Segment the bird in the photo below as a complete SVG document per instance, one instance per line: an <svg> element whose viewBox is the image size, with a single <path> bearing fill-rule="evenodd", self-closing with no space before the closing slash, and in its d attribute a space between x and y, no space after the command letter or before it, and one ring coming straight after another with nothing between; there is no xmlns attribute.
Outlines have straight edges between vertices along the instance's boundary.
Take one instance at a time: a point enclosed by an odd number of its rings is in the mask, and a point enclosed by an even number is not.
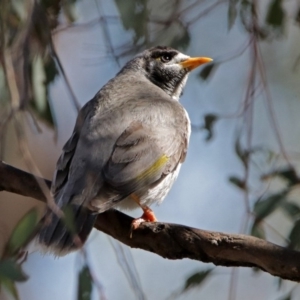
<svg viewBox="0 0 300 300"><path fill-rule="evenodd" d="M186 111L179 101L190 72L199 66L212 61L209 57L190 57L170 47L158 46L146 50L135 56L106 84L97 92L93 99L86 103L79 112L72 135L66 143L58 160L51 187L51 194L57 208L63 212L71 211L73 225L67 226L67 222L57 212L52 206L48 205L37 239L43 251L50 252L57 256L62 256L80 248L86 241L92 229L98 214L110 209L133 209L140 207L143 212L142 216L133 220L132 231L136 230L142 222L157 222L154 212L149 208L153 204L160 204L165 198L172 186L186 157L191 129L189 117Z"/></svg>

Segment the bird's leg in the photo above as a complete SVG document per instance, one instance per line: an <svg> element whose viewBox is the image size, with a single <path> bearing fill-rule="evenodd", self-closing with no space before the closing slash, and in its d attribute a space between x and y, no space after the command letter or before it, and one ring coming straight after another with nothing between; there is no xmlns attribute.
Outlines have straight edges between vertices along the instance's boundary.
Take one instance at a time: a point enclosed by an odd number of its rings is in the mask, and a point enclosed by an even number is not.
<svg viewBox="0 0 300 300"><path fill-rule="evenodd" d="M132 221L131 228L130 237L132 237L132 231L137 229L140 225L141 223L146 222L156 222L157 220L155 216L153 211L147 206L145 205L141 205L140 202L139 197L135 194L131 194L131 198L141 207L143 211L143 215L139 218L137 218Z"/></svg>

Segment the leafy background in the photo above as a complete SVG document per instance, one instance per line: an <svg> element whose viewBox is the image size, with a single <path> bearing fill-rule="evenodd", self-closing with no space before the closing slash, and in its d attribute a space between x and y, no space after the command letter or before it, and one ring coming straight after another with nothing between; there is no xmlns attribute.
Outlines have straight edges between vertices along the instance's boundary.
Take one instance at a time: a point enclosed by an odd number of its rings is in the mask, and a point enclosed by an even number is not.
<svg viewBox="0 0 300 300"><path fill-rule="evenodd" d="M1 155L6 162L47 178L51 177L62 146L71 133L78 109L87 101L136 53L147 47L159 44L172 46L192 56L211 56L215 61L191 75L181 101L188 111L193 125L193 131L187 160L174 187L162 205L154 208L158 220L183 224L204 229L252 234L289 247L299 249L300 214L299 173L300 91L299 82L300 42L299 35L300 7L298 1L267 0L171 1L138 0L122 1L38 1L1 1L0 60L0 121ZM195 299L298 299L300 292L297 284L281 280L256 270L224 268L187 260L179 261L168 261L140 250L131 250L99 232L93 232L83 253L72 254L60 259L41 255L31 243L27 257L20 250L34 232L37 219L42 213L43 206L36 201L1 192L0 213L0 242L2 257L0 263L0 278L3 297L25 299L59 299ZM140 212L129 213L137 217Z"/></svg>

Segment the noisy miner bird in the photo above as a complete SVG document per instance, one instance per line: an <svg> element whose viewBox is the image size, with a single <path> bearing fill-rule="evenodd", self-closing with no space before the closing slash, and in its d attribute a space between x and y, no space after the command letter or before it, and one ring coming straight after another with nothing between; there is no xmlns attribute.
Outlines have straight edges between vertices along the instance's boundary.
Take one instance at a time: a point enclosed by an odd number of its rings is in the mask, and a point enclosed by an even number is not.
<svg viewBox="0 0 300 300"><path fill-rule="evenodd" d="M173 184L186 157L190 133L190 122L187 113L179 101L190 71L203 64L213 60L206 57L192 58L169 47L158 46L144 51L136 56L123 67L120 72L103 87L80 111L72 135L65 145L58 161L51 189L56 205L63 210L67 206L71 208L76 229L77 243L63 219L52 209L48 208L38 235L38 240L45 250L60 256L78 248L84 243L93 227L98 214L112 208L132 209L140 206L144 214L131 224L134 231L142 221L153 222L157 220L149 206L154 203L161 203Z"/></svg>

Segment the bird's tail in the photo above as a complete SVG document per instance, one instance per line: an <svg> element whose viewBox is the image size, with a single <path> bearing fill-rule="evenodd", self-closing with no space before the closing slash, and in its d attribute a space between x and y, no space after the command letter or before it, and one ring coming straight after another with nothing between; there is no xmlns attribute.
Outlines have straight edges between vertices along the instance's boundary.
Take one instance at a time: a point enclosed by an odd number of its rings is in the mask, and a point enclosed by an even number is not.
<svg viewBox="0 0 300 300"><path fill-rule="evenodd" d="M48 208L45 216L42 221L42 224L37 236L37 242L41 247L43 252L49 252L58 256L62 256L81 247L89 236L98 214L92 212L85 207L72 205L70 208L71 214L69 214L63 218L60 217Z"/></svg>

